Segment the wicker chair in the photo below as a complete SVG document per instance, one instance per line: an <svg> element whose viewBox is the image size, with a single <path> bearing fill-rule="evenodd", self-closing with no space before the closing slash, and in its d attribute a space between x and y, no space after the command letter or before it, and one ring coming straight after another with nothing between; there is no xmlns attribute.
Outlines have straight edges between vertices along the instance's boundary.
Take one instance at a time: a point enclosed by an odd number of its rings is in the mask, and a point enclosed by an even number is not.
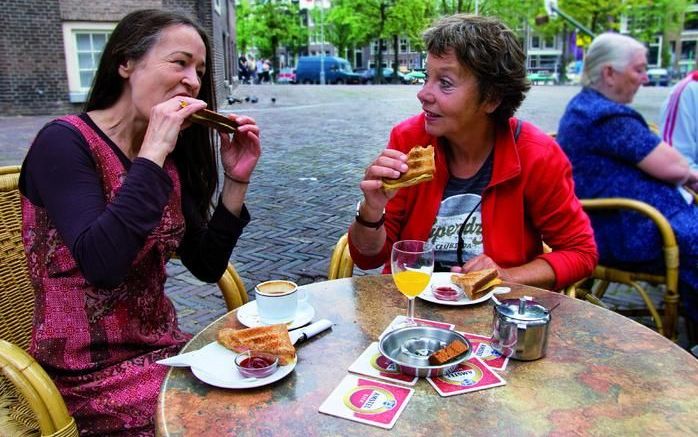
<svg viewBox="0 0 698 437"><path fill-rule="evenodd" d="M659 333L671 339L675 339L678 320L678 309L679 305L678 284L679 250L674 233L667 219L655 208L643 202L625 198L600 198L598 199L581 199L582 205L587 212L630 210L643 214L653 221L659 230L663 243L664 265L664 274L655 274L618 268L610 266L598 265L592 274L593 284L592 289L582 292L591 293L599 299L603 298L610 282L626 284L639 293L647 309L635 310L618 310L619 313L632 316L647 315L651 316ZM663 300L665 305L663 318L641 282L656 285L660 285L665 288Z"/></svg>
<svg viewBox="0 0 698 437"><path fill-rule="evenodd" d="M223 275L217 284L223 295L228 311L231 311L248 302L249 298L242 280L235 269L232 263L229 263L227 268Z"/></svg>
<svg viewBox="0 0 698 437"><path fill-rule="evenodd" d="M61 436L77 436L78 432L74 419L70 416L64 401L53 382L37 362L24 351L30 343L34 300L33 290L28 275L21 235L21 217L20 198L18 188L19 166L0 167L0 338L0 366L2 373L0 380L0 427L14 435L34 435L38 429L42 435Z"/></svg>
<svg viewBox="0 0 698 437"><path fill-rule="evenodd" d="M29 279L21 234L21 211L18 184L20 166L0 167L0 338L0 366L2 373L0 380L0 429L8 431L10 435L36 435L37 430L48 436L77 436L78 432L74 419L70 416L65 403L52 380L36 361L25 352L29 345L31 333L34 302L33 288ZM218 283L229 311L247 302L248 298L243 282L230 263Z"/></svg>
<svg viewBox="0 0 698 437"><path fill-rule="evenodd" d="M348 242L348 236L345 232L339 239L332 253L328 273L328 280L352 277L354 264L349 251Z"/></svg>

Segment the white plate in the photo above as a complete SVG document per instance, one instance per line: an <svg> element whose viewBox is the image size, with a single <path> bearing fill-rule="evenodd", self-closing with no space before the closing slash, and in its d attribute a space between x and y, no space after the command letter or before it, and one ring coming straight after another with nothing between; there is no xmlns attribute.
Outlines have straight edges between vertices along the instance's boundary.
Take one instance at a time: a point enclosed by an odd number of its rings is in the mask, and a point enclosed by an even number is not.
<svg viewBox="0 0 698 437"><path fill-rule="evenodd" d="M450 278L453 273L447 272L437 272L432 274L430 282L425 291L418 296L420 298L427 301L443 305L458 306L470 305L480 303L489 300L497 289L502 289L498 294L510 291L509 287L494 287L486 294L476 299L472 300L465 294L457 301L450 301L437 299L432 292L432 286L451 286L458 289L461 288L452 283ZM508 290L502 290L505 288Z"/></svg>
<svg viewBox="0 0 698 437"><path fill-rule="evenodd" d="M251 301L239 308L237 312L237 318L242 324L248 327L253 327L263 326L267 325L261 322L258 314L257 303L256 301ZM306 302L303 302L298 304L297 312L294 319L287 324L289 330L295 329L303 326L309 323L313 318L315 314L314 308Z"/></svg>
<svg viewBox="0 0 698 437"><path fill-rule="evenodd" d="M278 367L276 372L264 378L247 378L243 376L237 371L234 361L237 354L214 341L210 343L198 351L195 358L191 363L191 370L195 377L206 383L217 387L233 389L243 389L263 386L277 381L283 378L293 371L297 362L297 357L290 364Z"/></svg>

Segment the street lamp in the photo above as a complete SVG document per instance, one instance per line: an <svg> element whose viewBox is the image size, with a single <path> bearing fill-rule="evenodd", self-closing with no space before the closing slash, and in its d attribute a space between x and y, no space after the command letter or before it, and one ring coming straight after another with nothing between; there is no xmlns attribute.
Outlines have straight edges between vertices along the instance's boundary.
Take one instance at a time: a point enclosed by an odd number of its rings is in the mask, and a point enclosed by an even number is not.
<svg viewBox="0 0 698 437"><path fill-rule="evenodd" d="M326 82L325 79L324 60L325 56L324 43L324 0L320 0L320 13L321 21L320 19L321 40L320 45L321 49L320 58L320 84L325 86ZM318 0L314 0L316 5Z"/></svg>

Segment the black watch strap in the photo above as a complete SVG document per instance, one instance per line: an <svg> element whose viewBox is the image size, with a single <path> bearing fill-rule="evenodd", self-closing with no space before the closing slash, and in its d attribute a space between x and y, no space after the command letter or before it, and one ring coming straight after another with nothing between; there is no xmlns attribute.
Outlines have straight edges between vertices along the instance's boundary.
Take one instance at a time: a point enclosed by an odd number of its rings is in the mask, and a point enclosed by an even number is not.
<svg viewBox="0 0 698 437"><path fill-rule="evenodd" d="M378 229L384 224L385 218L385 210L379 220L375 222L371 222L364 219L360 216L360 212L361 202L357 202L355 221L364 226L369 228Z"/></svg>

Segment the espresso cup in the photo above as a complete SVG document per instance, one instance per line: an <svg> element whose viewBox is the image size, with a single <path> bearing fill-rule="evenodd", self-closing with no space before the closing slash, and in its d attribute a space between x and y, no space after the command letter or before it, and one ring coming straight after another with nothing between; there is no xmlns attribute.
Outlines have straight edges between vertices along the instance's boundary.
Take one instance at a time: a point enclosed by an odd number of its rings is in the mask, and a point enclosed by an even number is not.
<svg viewBox="0 0 698 437"><path fill-rule="evenodd" d="M292 321L295 317L299 302L305 301L305 293L303 293L303 297L299 298L298 286L294 282L286 280L271 280L255 285L255 292L259 317L261 322L265 324L287 323Z"/></svg>

